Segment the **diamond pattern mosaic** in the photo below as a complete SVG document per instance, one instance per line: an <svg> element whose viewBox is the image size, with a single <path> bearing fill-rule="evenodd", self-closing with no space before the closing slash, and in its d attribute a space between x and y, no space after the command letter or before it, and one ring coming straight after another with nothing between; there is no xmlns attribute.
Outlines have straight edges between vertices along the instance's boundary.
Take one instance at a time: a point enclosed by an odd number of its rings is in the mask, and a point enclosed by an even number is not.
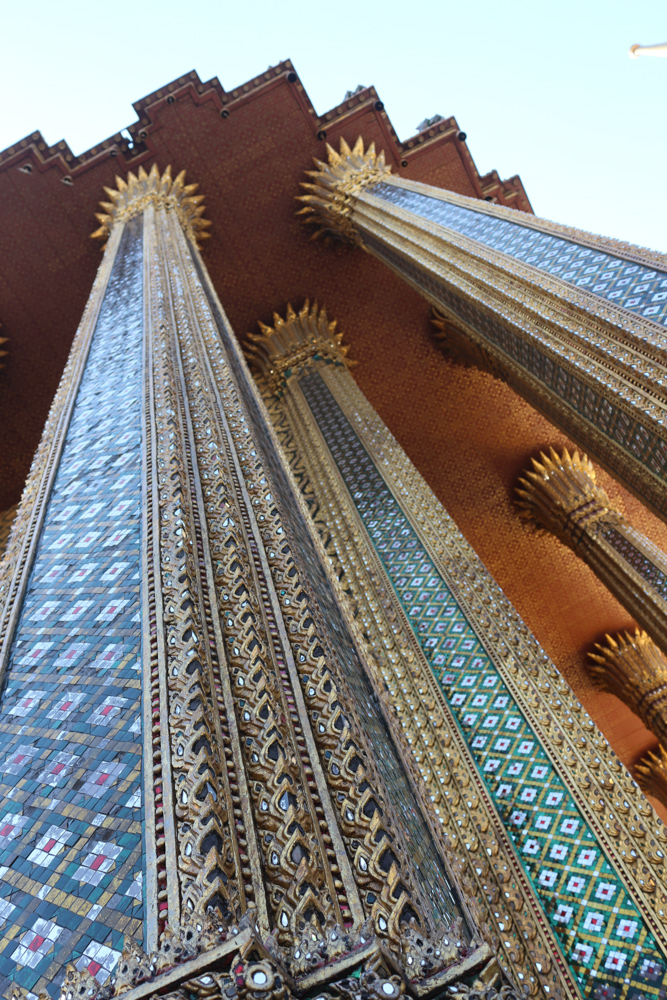
<svg viewBox="0 0 667 1000"><path fill-rule="evenodd" d="M512 222L389 184L382 183L369 188L369 193L385 201L439 224L584 289L623 308L667 326L667 273L655 270L525 226L518 222Z"/></svg>
<svg viewBox="0 0 667 1000"><path fill-rule="evenodd" d="M410 523L320 375L315 372L299 380L300 385L381 560L472 753L501 818L513 842L584 995L592 1000L637 1000L664 997L667 984L667 965L635 904L629 896L544 751L539 738L526 721Z"/></svg>
<svg viewBox="0 0 667 1000"><path fill-rule="evenodd" d="M365 242L379 256L408 276L412 282L441 301L535 377L577 412L609 438L619 444L645 465L654 474L667 479L667 443L650 430L636 417L631 416L594 388L546 354L534 340L523 340L512 328L501 323L473 302L465 300L454 293L441 281L421 269L408 258L403 257L371 236L365 236ZM526 399L530 400L530 391L525 385L521 390ZM611 454L607 460L610 471L615 472ZM627 470L623 469L623 478L630 483Z"/></svg>
<svg viewBox="0 0 667 1000"><path fill-rule="evenodd" d="M663 600L667 600L667 575L647 556L633 545L629 538L612 527L606 527L603 533L605 538L609 543L644 579L658 594Z"/></svg>
<svg viewBox="0 0 667 1000"><path fill-rule="evenodd" d="M141 940L143 916L143 868L141 778L140 568L142 259L141 223L137 219L124 235L93 338L15 636L0 711L0 992L9 997L12 982L34 994L44 989L55 996L68 962L89 970L102 984L108 980L119 958L125 932Z"/></svg>

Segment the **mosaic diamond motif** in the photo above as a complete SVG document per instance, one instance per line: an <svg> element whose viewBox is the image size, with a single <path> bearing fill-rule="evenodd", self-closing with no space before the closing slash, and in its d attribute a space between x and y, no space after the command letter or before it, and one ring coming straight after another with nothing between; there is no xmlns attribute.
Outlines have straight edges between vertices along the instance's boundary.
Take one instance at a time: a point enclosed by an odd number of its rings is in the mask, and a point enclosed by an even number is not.
<svg viewBox="0 0 667 1000"><path fill-rule="evenodd" d="M660 570L645 554L637 549L626 536L622 534L612 527L607 527L604 531L604 537L615 550L635 569L658 594L663 600L667 599L667 575Z"/></svg>
<svg viewBox="0 0 667 1000"><path fill-rule="evenodd" d="M584 289L625 309L642 315L662 325L667 324L667 273L649 268L522 225L520 213L516 213L517 221L506 220L381 182L368 190L374 196L446 227Z"/></svg>
<svg viewBox="0 0 667 1000"><path fill-rule="evenodd" d="M585 996L598 1000L601 988L614 987L608 996L662 997L667 983L667 966L650 931L544 751L538 735L533 732L410 523L320 375L315 372L299 380L300 385L372 541L465 738L545 912Z"/></svg>
<svg viewBox="0 0 667 1000"><path fill-rule="evenodd" d="M100 984L104 985L114 970L120 957L121 953L108 947L93 942L86 947L83 954L76 964L76 968L80 970L86 969Z"/></svg>
<svg viewBox="0 0 667 1000"><path fill-rule="evenodd" d="M417 285L440 300L465 322L469 323L489 341L522 366L580 415L642 462L651 472L663 478L667 478L667 443L646 427L639 416L631 416L616 406L594 387L581 380L576 373L562 366L552 357L546 354L536 340L525 341L509 326L502 323L473 302L464 299L452 291L446 284L369 235L364 237L366 244L389 263L394 265ZM613 456L610 461L610 471L614 471Z"/></svg>
<svg viewBox="0 0 667 1000"><path fill-rule="evenodd" d="M57 994L67 962L85 963L103 983L114 969L125 932L142 940L143 894L136 890L137 872L143 869L141 796L133 793L141 782L140 662L140 540L142 333L142 265L141 223L126 231L101 311L46 516L11 653L7 684L0 710L0 993L8 995L12 981L30 991Z"/></svg>
<svg viewBox="0 0 667 1000"><path fill-rule="evenodd" d="M38 966L42 959L51 952L64 929L54 922L41 919L37 919L29 930L20 938L20 943L11 956L18 964L34 969Z"/></svg>

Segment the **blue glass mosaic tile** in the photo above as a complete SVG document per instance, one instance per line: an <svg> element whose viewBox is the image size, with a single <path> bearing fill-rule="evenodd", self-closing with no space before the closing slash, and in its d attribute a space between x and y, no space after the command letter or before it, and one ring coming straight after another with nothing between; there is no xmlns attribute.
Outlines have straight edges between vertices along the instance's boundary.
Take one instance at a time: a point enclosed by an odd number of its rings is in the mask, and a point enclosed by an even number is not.
<svg viewBox="0 0 667 1000"><path fill-rule="evenodd" d="M522 225L520 212L516 221L509 221L385 183L381 183L369 188L369 193L385 201L452 230L564 280L632 312L646 317L662 325L667 325L667 273L640 265Z"/></svg>
<svg viewBox="0 0 667 1000"><path fill-rule="evenodd" d="M667 575L647 556L633 545L629 538L610 525L603 529L603 535L606 540L628 564L632 566L656 592L662 600L667 600Z"/></svg>
<svg viewBox="0 0 667 1000"><path fill-rule="evenodd" d="M643 919L543 749L538 734L533 732L409 521L319 374L313 373L301 378L299 383L362 520L469 747L505 826L584 995L592 1000L615 1000L665 997L667 965Z"/></svg>
<svg viewBox="0 0 667 1000"><path fill-rule="evenodd" d="M536 378L577 413L641 462L651 473L663 479L667 478L667 443L643 423L640 415L632 416L605 396L604 392L588 384L544 351L535 340L524 340L507 324L502 323L488 311L456 294L443 282L372 236L366 236L365 243L380 257L399 270L417 286L436 298ZM617 472L626 483L643 488L639 479L626 465L620 465L613 454L608 454L607 463L611 472ZM539 400L533 400L529 386L523 383L520 394L539 408ZM576 437L580 422L569 425L562 419L563 428Z"/></svg>
<svg viewBox="0 0 667 1000"><path fill-rule="evenodd" d="M142 939L143 909L140 564L142 331L142 237L139 219L124 234L93 338L14 639L0 710L0 991L8 997L13 982L34 993L45 988L54 996L68 962L88 968L101 983L107 981L118 959L125 932Z"/></svg>

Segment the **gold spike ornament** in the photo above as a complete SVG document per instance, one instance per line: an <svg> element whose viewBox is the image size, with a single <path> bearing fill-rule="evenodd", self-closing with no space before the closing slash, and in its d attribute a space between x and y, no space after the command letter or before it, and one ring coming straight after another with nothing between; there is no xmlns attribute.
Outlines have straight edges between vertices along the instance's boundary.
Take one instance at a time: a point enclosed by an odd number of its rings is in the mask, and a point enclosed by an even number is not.
<svg viewBox="0 0 667 1000"><path fill-rule="evenodd" d="M185 170L181 171L174 180L169 165L161 175L155 162L148 173L140 166L136 175L130 170L126 179L116 176L116 189L105 187L105 192L110 200L100 203L101 212L95 214L101 226L91 234L93 239L100 239L105 244L115 224L126 221L142 212L151 203L176 211L187 236L194 245L199 246L201 240L207 239L211 235L206 231L212 223L203 217L206 210L203 204L203 195L196 195L198 184L185 184Z"/></svg>
<svg viewBox="0 0 667 1000"><path fill-rule="evenodd" d="M316 356L331 363L351 367L356 363L346 358L349 347L342 344L343 334L336 331L337 321L328 319L326 309L318 309L317 302L311 307L308 299L298 313L288 304L285 320L274 312L274 326L268 326L260 322L260 333L249 333L244 350L251 367L266 379L271 391L280 393L285 382L291 373L296 373L309 359Z"/></svg>
<svg viewBox="0 0 667 1000"><path fill-rule="evenodd" d="M620 602L663 652L667 655L667 603L661 581L667 578L667 556L647 538L629 524L621 510L615 507L606 493L597 483L593 465L587 457L575 450L570 454L566 448L560 456L552 447L548 455L541 453L539 459L532 459L532 469L525 472L516 490L519 513L536 530L552 533L587 563L600 580Z"/></svg>
<svg viewBox="0 0 667 1000"><path fill-rule="evenodd" d="M605 635L605 644L596 644L595 651L588 654L590 659L589 668L592 677L597 686L616 695L636 713L661 744L667 746L667 663L661 651L645 631L636 629L634 635L627 632L615 636Z"/></svg>
<svg viewBox="0 0 667 1000"><path fill-rule="evenodd" d="M352 150L343 138L340 142L340 154L327 144L328 163L314 159L316 170L306 172L311 181L300 183L307 193L296 198L305 205L297 214L304 217L304 223L318 227L312 238L318 239L332 234L359 245L360 239L352 218L355 201L359 193L366 187L376 184L390 175L392 169L386 165L384 152L376 154L374 142L365 151L363 140L359 136Z"/></svg>
<svg viewBox="0 0 667 1000"><path fill-rule="evenodd" d="M635 766L634 771L637 782L644 793L657 799L667 807L667 752L661 744L655 752L650 752Z"/></svg>
<svg viewBox="0 0 667 1000"><path fill-rule="evenodd" d="M551 532L567 545L577 550L577 543L583 531L600 519L613 520L618 516L606 492L597 485L594 467L586 455L574 450L571 456L566 448L561 456L551 447L548 456L542 452L538 459L531 459L532 469L525 472L516 490L519 515L536 529Z"/></svg>

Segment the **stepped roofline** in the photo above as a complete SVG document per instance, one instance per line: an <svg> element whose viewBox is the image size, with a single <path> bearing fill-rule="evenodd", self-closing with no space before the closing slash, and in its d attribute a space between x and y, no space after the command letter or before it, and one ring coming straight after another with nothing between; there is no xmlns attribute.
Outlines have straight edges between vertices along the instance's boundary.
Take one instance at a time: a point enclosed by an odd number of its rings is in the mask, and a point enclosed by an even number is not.
<svg viewBox="0 0 667 1000"><path fill-rule="evenodd" d="M226 91L216 76L204 83L194 70L177 78L132 104L138 120L76 156L65 139L49 145L39 129L0 152L0 172L15 167L28 167L24 172L59 170L63 184L73 184L80 175L102 160L115 157L117 171L124 173L152 162L156 153L151 137L154 130L160 128L159 113L164 104L190 101L197 105L210 102L222 116L230 115L262 94L287 82L295 91L305 113L312 123L313 134L319 138L322 132L344 125L354 132L356 121L372 110L384 139L384 150L389 162L397 168L410 166L436 147L456 139L464 167L479 197L533 212L519 175L502 180L494 169L480 176L455 117L447 117L405 140L400 141L375 87L365 87L322 115L317 114L291 60L284 60L239 86ZM131 135L131 143L123 133Z"/></svg>

